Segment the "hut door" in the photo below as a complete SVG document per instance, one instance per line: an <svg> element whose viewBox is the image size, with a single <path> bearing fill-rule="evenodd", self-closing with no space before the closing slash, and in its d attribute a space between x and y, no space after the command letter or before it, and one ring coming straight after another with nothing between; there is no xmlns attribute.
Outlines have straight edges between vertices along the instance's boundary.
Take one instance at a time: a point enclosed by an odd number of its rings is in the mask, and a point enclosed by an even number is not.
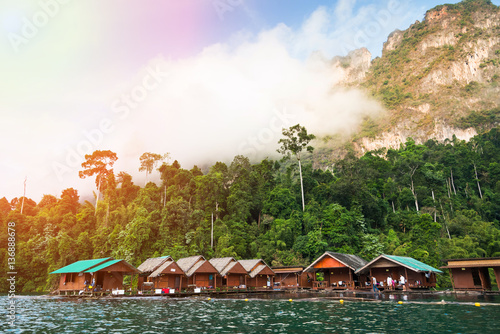
<svg viewBox="0 0 500 334"><path fill-rule="evenodd" d="M103 289L104 275L104 273L99 271L93 274L96 275L96 287L100 289Z"/></svg>
<svg viewBox="0 0 500 334"><path fill-rule="evenodd" d="M210 274L209 275L209 286L214 287L214 276L216 275Z"/></svg>
<svg viewBox="0 0 500 334"><path fill-rule="evenodd" d="M472 271L471 269L473 280L474 286L478 286L480 287L482 286L480 276L479 278L479 273L477 268L472 268Z"/></svg>
<svg viewBox="0 0 500 334"><path fill-rule="evenodd" d="M176 290L180 288L180 278L181 277L177 276L175 278L175 285L174 287Z"/></svg>

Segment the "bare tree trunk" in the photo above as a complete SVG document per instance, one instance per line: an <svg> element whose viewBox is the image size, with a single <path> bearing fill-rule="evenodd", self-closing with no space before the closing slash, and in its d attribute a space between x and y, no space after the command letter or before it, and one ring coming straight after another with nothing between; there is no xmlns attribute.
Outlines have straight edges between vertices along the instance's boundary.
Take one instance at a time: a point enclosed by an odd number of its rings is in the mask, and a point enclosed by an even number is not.
<svg viewBox="0 0 500 334"><path fill-rule="evenodd" d="M97 190L96 199L95 211L95 215L96 217L98 204L100 193L100 189L101 179L99 178L98 186Z"/></svg>
<svg viewBox="0 0 500 334"><path fill-rule="evenodd" d="M304 210L305 212L305 205L304 196L303 183L301 167L301 163L300 159L298 159L299 165L299 170L301 186L302 203L303 212Z"/></svg>
<svg viewBox="0 0 500 334"><path fill-rule="evenodd" d="M393 213L395 213L394 201L391 201L392 205Z"/></svg>
<svg viewBox="0 0 500 334"><path fill-rule="evenodd" d="M454 183L452 169L450 169L451 177L451 182L453 189L455 196L456 194L456 189L454 185Z"/></svg>
<svg viewBox="0 0 500 334"><path fill-rule="evenodd" d="M414 186L413 177L413 176L416 171L418 167L419 166L412 168L411 169L410 175L411 185L411 190L415 200L415 205L417 213L419 210L418 202L417 197Z"/></svg>
<svg viewBox="0 0 500 334"><path fill-rule="evenodd" d="M433 188L431 191L434 204L434 222L436 222L436 211L437 211L435 203L435 198Z"/></svg>
<svg viewBox="0 0 500 334"><path fill-rule="evenodd" d="M479 181L477 172L476 165L474 162L473 164L475 172L476 179L479 192L481 200L483 198L482 195L482 194Z"/></svg>
<svg viewBox="0 0 500 334"><path fill-rule="evenodd" d="M451 236L448 228L446 223L446 219L443 208L441 202L442 201L439 201L440 205L443 218L443 220L448 236L450 240L451 238Z"/></svg>

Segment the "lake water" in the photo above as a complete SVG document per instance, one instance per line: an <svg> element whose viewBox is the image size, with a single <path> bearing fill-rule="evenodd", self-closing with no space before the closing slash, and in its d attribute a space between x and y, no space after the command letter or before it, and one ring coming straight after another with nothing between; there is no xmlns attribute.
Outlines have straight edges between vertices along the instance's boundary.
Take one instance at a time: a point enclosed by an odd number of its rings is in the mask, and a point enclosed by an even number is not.
<svg viewBox="0 0 500 334"><path fill-rule="evenodd" d="M458 298L446 296L380 296L378 301L355 301L346 296L343 305L338 300L322 298L300 298L308 295L288 295L283 299L259 298L248 296L249 300L199 297L195 298L143 297L105 299L67 299L59 297L37 296L16 296L16 319L14 328L7 323L8 299L5 295L0 297L1 333L209 333L413 333L500 333L500 297L464 297ZM475 306L474 302L480 302L480 306ZM289 296L295 297L290 303ZM398 304L398 300L402 300L403 304ZM439 304L442 299L445 303Z"/></svg>

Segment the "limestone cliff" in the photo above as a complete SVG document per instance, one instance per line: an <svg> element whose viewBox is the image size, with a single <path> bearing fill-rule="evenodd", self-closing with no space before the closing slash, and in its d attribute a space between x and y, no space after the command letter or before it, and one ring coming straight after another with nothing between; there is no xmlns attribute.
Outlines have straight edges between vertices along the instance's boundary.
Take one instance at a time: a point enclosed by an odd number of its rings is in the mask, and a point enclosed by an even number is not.
<svg viewBox="0 0 500 334"><path fill-rule="evenodd" d="M467 140L481 131L500 125L500 9L488 0L465 0L455 5L441 5L427 12L422 22L417 21L405 31L397 30L390 34L383 48L382 57L366 62L369 52L364 49L353 52L344 58L335 57L331 63L345 71L344 83L351 86L363 87L375 97L383 102L388 110L388 116L376 121L377 127L371 126L370 132L359 129L363 135L355 139L355 146L359 153L383 147L397 147L410 136L420 143L432 138L442 141L455 135L459 138Z"/></svg>

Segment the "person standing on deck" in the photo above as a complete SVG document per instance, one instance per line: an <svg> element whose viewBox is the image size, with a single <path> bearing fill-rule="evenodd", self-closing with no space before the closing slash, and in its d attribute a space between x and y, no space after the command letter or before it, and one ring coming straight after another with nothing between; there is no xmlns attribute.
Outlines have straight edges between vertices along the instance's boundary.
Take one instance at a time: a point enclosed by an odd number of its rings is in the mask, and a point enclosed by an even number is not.
<svg viewBox="0 0 500 334"><path fill-rule="evenodd" d="M372 277L372 284L373 290L374 292L378 292L380 291L377 286L377 281L375 277L373 275Z"/></svg>
<svg viewBox="0 0 500 334"><path fill-rule="evenodd" d="M386 288L391 289L392 287L392 277L389 275L387 278L387 285L388 287Z"/></svg>
<svg viewBox="0 0 500 334"><path fill-rule="evenodd" d="M406 281L404 276L401 273L400 278L400 284L402 285L403 289L403 291L406 291L406 287L405 285Z"/></svg>

